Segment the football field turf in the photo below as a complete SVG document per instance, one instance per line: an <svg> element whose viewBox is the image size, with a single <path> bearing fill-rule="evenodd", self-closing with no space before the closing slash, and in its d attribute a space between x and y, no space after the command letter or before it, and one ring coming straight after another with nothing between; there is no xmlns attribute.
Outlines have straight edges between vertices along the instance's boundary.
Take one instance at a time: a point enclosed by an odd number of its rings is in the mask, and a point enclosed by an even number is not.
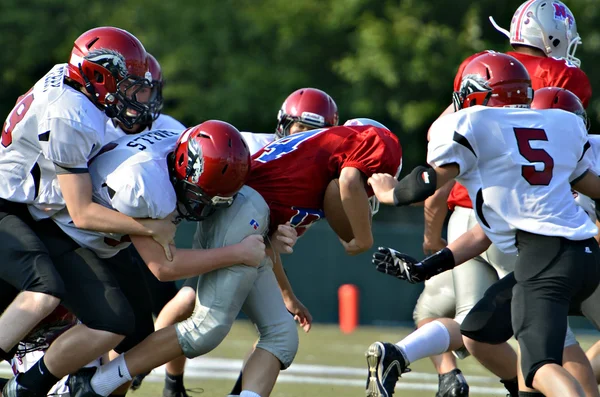
<svg viewBox="0 0 600 397"><path fill-rule="evenodd" d="M379 340L396 342L413 330L409 328L393 327L362 327L350 335L342 334L335 325L316 324L308 335L301 332L299 352L292 367L281 374L272 395L274 397L335 396L364 396L364 388L367 370L364 353L371 342ZM227 395L235 381L244 356L254 341L256 334L251 324L246 321L237 321L229 335L219 347L203 358L188 361L185 382L187 388L201 388L203 393L197 395L201 397L223 397ZM411 365L412 372L404 375L397 384L395 396L425 397L434 396L437 389L437 376L430 361L426 359ZM506 391L498 381L472 358L459 361L459 366L463 371L469 383L472 396L506 396ZM162 396L163 368L154 370L137 392L127 394L135 397L151 397ZM578 339L585 350L600 338L598 334L578 334ZM190 393L191 397L197 394Z"/></svg>

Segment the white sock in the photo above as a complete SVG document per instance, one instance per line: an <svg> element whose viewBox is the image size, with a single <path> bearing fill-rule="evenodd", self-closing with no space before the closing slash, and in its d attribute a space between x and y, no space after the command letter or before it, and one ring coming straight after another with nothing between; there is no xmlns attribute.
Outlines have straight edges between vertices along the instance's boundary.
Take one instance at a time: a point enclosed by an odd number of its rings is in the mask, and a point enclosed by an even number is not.
<svg viewBox="0 0 600 397"><path fill-rule="evenodd" d="M108 396L116 389L120 386L132 380L131 376L125 362L125 356L122 354L115 359L104 365L100 366L94 375L91 380L91 386L96 393L102 396Z"/></svg>
<svg viewBox="0 0 600 397"><path fill-rule="evenodd" d="M447 351L450 341L450 335L446 327L440 321L433 321L421 327L396 344L403 352L411 364L417 360L431 356L441 354Z"/></svg>
<svg viewBox="0 0 600 397"><path fill-rule="evenodd" d="M240 397L261 397L260 395L254 392L246 390L245 390L241 392Z"/></svg>

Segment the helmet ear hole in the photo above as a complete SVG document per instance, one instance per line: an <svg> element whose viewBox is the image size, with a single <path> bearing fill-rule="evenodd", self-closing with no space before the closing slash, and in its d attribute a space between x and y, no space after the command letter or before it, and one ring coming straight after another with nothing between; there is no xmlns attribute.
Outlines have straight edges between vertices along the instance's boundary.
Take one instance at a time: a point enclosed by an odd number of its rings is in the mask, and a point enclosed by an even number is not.
<svg viewBox="0 0 600 397"><path fill-rule="evenodd" d="M104 81L104 76L100 73L96 71L94 73L94 78L97 83L103 83Z"/></svg>
<svg viewBox="0 0 600 397"><path fill-rule="evenodd" d="M559 39L555 39L552 42L552 44L554 47L558 47L560 45L560 41Z"/></svg>
<svg viewBox="0 0 600 397"><path fill-rule="evenodd" d="M184 162L184 157L183 153L182 153L177 160L178 166L182 166Z"/></svg>

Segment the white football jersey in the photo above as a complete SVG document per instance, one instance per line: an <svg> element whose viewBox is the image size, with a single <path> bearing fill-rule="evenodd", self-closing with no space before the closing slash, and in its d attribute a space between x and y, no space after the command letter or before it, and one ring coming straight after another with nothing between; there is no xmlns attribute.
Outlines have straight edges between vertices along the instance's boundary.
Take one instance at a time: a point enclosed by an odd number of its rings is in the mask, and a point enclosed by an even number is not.
<svg viewBox="0 0 600 397"><path fill-rule="evenodd" d="M60 172L86 172L88 162L100 149L104 141L105 126L108 119L104 112L98 108L82 93L64 84L66 64L58 64L53 67L30 91L21 97L7 118L2 131L2 143L0 147L0 197L10 201L29 204L32 215L38 219L48 217L65 206L56 175Z"/></svg>
<svg viewBox="0 0 600 397"><path fill-rule="evenodd" d="M589 147L587 132L581 118L572 113L557 109L539 110L475 106L443 117L433 124L428 149L428 163L436 167L453 163L457 164L460 170L457 180L467 188L480 224L492 242L501 250L508 253L516 253L515 240L516 229L540 235L559 236L574 240L584 240L597 234L597 228L582 208L575 203L569 184L583 176L591 166L588 156L583 156Z"/></svg>
<svg viewBox="0 0 600 397"><path fill-rule="evenodd" d="M270 143L277 139L275 134L260 133L244 132L240 132L248 145L251 155L253 155L265 146Z"/></svg>
<svg viewBox="0 0 600 397"><path fill-rule="evenodd" d="M149 130L180 130L182 131L186 129L184 125L174 118L168 115L160 114L158 118L154 120L150 128L147 128L140 132L141 133L145 132ZM109 119L107 123L105 138L105 143L113 141L127 135L112 119Z"/></svg>
<svg viewBox="0 0 600 397"><path fill-rule="evenodd" d="M170 180L167 159L168 155L174 151L177 140L181 134L182 130L153 130L141 134L125 136L104 146L101 151L89 164L89 170L92 180L94 201L100 204L135 218L145 218L162 219L175 210L177 201L175 192ZM76 228L66 210L52 217L62 230L82 246L91 249L102 258L111 257L130 244L127 236L90 231Z"/></svg>

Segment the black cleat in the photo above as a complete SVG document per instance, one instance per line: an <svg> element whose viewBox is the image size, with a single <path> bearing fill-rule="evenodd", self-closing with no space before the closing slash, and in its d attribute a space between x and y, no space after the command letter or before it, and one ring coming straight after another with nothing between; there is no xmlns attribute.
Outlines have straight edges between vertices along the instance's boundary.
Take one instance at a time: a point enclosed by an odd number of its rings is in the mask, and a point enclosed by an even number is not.
<svg viewBox="0 0 600 397"><path fill-rule="evenodd" d="M96 367L86 367L82 368L74 374L70 375L68 379L68 386L70 393L70 397L102 397L94 391L91 385L91 380L97 369Z"/></svg>
<svg viewBox="0 0 600 397"><path fill-rule="evenodd" d="M367 349L366 356L369 372L367 380L366 397L389 397L393 395L396 383L401 374L411 371L407 367L409 362L398 347L394 344L381 342L375 342Z"/></svg>
<svg viewBox="0 0 600 397"><path fill-rule="evenodd" d="M19 384L18 381L19 375L15 376L7 381L2 390L2 397L40 397L39 395Z"/></svg>
<svg viewBox="0 0 600 397"><path fill-rule="evenodd" d="M469 397L469 387L462 373L459 369L454 369L447 373L439 375L439 381L438 392L436 393L436 397Z"/></svg>
<svg viewBox="0 0 600 397"><path fill-rule="evenodd" d="M150 372L148 372L143 374L137 375L134 377L133 378L130 387L131 390L134 391L140 388L142 383L146 376L150 374Z"/></svg>
<svg viewBox="0 0 600 397"><path fill-rule="evenodd" d="M502 383L509 393L506 397L518 397L518 383L517 378L513 378L515 379L505 380L500 380L501 384Z"/></svg>

